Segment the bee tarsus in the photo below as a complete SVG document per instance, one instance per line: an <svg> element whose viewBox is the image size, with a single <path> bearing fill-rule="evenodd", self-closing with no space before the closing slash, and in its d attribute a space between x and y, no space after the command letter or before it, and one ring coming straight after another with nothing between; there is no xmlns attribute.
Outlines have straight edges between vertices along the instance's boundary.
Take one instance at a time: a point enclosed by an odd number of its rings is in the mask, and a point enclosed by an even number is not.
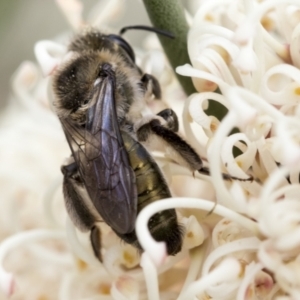
<svg viewBox="0 0 300 300"><path fill-rule="evenodd" d="M100 229L96 226L93 226L91 229L90 238L93 251L95 256L102 262L101 245L101 233Z"/></svg>
<svg viewBox="0 0 300 300"><path fill-rule="evenodd" d="M145 94L151 95L153 94L156 99L161 99L161 90L160 85L157 79L153 76L149 74L144 74L141 79L141 85L144 90Z"/></svg>

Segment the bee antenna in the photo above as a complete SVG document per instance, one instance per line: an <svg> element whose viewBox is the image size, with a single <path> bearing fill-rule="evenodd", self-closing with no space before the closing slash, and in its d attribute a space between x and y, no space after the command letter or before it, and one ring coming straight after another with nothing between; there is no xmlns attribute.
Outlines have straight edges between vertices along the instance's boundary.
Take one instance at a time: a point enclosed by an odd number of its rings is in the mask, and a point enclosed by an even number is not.
<svg viewBox="0 0 300 300"><path fill-rule="evenodd" d="M172 33L168 31L152 27L143 25L138 25L134 26L128 26L124 27L120 30L119 34L122 35L128 30L135 29L139 30L143 30L147 31L154 32L157 34L159 34L167 37L173 39L175 38L175 35Z"/></svg>

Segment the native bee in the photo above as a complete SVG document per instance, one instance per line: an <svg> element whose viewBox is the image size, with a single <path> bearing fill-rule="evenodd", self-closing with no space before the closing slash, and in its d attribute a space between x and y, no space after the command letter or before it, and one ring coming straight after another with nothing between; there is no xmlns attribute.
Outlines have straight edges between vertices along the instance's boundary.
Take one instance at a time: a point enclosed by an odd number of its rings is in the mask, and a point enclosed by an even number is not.
<svg viewBox="0 0 300 300"><path fill-rule="evenodd" d="M72 153L69 163L61 167L64 176L63 187L66 208L74 224L82 231L90 231L91 244L96 256L101 260L101 239L99 222L104 220L121 239L141 250L135 231L135 223L137 215L148 204L161 199L172 197L162 173L157 164L143 145L153 135L171 149L192 171L209 172L203 166L201 159L191 146L178 136L178 122L176 114L169 108L156 115L143 117L142 112L146 105L145 98L150 95L158 99L162 96L160 86L156 78L148 74L143 74L135 62L135 55L133 49L120 35L104 34L93 28L76 36L68 47L72 54L70 59L57 69L53 81L53 88L55 96L54 105ZM156 214L149 220L148 227L155 240L166 242L168 254L173 256L181 250L184 230L177 220L175 209L169 209ZM161 34L169 35L168 33L147 27L137 26L132 28L151 30Z"/></svg>

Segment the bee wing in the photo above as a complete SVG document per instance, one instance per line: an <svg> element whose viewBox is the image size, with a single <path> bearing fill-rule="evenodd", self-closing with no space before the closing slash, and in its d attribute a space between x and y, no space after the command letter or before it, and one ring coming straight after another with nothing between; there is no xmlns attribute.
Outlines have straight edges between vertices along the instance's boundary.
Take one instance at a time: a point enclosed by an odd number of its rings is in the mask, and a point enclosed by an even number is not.
<svg viewBox="0 0 300 300"><path fill-rule="evenodd" d="M85 128L74 124L66 119L62 120L63 127L75 160L78 165L79 171L92 202L106 223L116 231L121 234L132 232L134 229L137 211L137 192L134 172L130 164L128 156L122 139L117 117L115 103L114 90L115 78L113 74L103 77L96 92L94 100L95 104L87 110L87 120Z"/></svg>

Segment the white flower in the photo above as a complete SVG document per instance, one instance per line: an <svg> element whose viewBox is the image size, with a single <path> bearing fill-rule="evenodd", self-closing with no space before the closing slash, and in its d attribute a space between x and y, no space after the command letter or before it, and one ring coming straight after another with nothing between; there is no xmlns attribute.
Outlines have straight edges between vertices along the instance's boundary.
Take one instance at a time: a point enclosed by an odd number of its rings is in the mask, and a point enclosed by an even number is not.
<svg viewBox="0 0 300 300"><path fill-rule="evenodd" d="M272 299L282 291L297 299L299 292L297 275L283 275L282 270L292 273L298 257L299 237L298 195L299 183L299 124L298 119L299 95L299 54L298 50L299 28L298 23L300 7L299 1L201 1L201 5L195 16L189 36L189 53L193 67L187 65L177 68L178 73L193 77L196 87L202 87L199 94L191 96L191 100L188 104L191 118L202 126L208 139L208 157L215 189L223 191L216 197L220 203L255 220L259 226L261 243L257 244L259 256L248 256L247 264L262 263L261 268L266 268L276 280L277 284L269 286L268 293L263 299ZM222 122L217 124L217 129L212 130L208 120L214 118L206 115L200 100L213 99L228 108L229 112ZM220 180L220 172L224 168L234 176L242 178L246 172L256 179L253 183L240 183L236 181L229 191ZM219 86L222 96L214 93L200 93L209 82ZM260 299L257 292L248 290L246 299ZM234 127L238 127L241 132L227 136ZM233 155L233 146L237 147L243 154ZM246 294L242 295L241 290L234 296L241 300ZM234 235L233 229L229 229L230 235ZM224 246L220 245L214 251ZM199 104L195 105L196 98Z"/></svg>
<svg viewBox="0 0 300 300"><path fill-rule="evenodd" d="M43 78L37 66L30 62L22 64L11 81L15 99L2 117L0 130L1 154L2 175L2 203L0 217L2 243L0 247L0 285L4 293L25 299L156 299L299 299L300 293L299 260L300 232L299 180L300 160L300 75L299 70L300 0L267 0L263 1L221 0L199 0L192 3L195 12L190 14L191 28L188 38L188 49L191 65L178 66L177 73L191 77L198 92L182 102L183 95L155 37L150 34L145 41L147 51L136 48L137 62L145 71L157 77L163 89L164 102L149 102L149 109L155 112L169 105L179 116L183 135L202 157L205 166L210 168L211 177L195 174L173 162L166 153L153 153L162 169L175 197L158 201L146 207L137 217L136 232L144 251L141 255L132 247L121 242L106 224L100 224L103 244L103 264L93 256L88 236L77 231L66 215L63 203L59 167L69 151L58 121L51 107L51 94L48 89L50 77ZM148 230L148 219L157 212L168 208L177 208L179 219L185 231L183 250L174 257L167 257L165 244L154 240ZM110 17L119 15L124 4L122 0L103 1L94 9L87 22L82 18L83 2L74 0L56 0L73 29L77 30L86 24L103 27L109 24ZM64 45L51 41L40 41L34 50L44 75L50 75L62 61L69 58ZM212 100L225 106L229 112L221 122L214 115L207 115L206 110ZM222 180L223 172L242 180ZM229 135L235 127L240 131ZM214 92L218 86L222 94ZM247 181L251 175L254 181Z"/></svg>

